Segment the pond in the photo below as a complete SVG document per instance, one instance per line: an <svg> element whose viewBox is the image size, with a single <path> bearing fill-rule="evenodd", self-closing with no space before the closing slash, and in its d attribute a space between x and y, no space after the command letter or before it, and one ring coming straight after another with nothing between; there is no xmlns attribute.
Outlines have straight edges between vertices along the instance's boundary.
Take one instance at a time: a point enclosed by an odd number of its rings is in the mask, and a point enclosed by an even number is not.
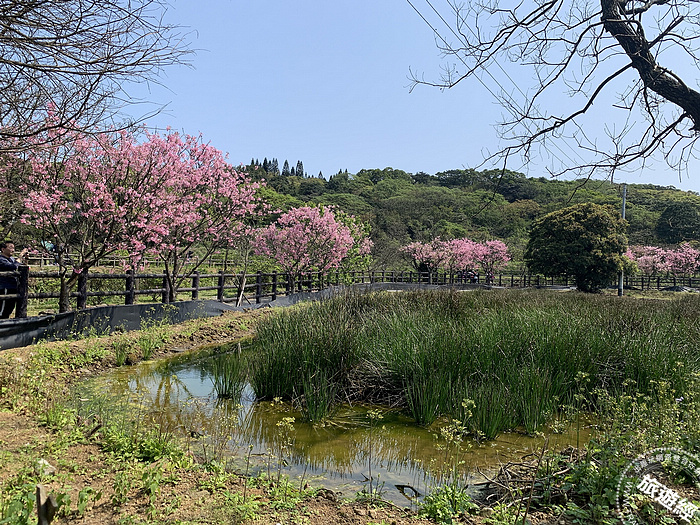
<svg viewBox="0 0 700 525"><path fill-rule="evenodd" d="M84 404L93 403L108 407L111 417L127 417L154 422L162 431L182 439L189 452L202 461L225 460L229 468L241 473L286 476L302 485L322 486L352 498L359 491L379 486L383 498L400 505L407 505L416 492L424 494L448 472L453 474L455 459L462 461L457 473L473 486L495 471L499 465L541 451L546 438L550 450L557 450L589 440L590 431L571 421L558 422L558 432L533 437L517 432L502 433L494 440L481 443L468 439L461 443L459 457L455 458L455 448L445 449L445 440L438 436L446 421L438 422L427 428L421 427L399 411L375 407L343 405L324 423L315 425L303 421L302 414L289 404L281 402L256 402L250 385L242 384L239 398L223 399L217 397L213 362L221 359L222 349L177 355L167 360L141 363L131 367L123 367L81 384L79 395ZM233 346L222 350L232 359L237 359L241 347Z"/></svg>

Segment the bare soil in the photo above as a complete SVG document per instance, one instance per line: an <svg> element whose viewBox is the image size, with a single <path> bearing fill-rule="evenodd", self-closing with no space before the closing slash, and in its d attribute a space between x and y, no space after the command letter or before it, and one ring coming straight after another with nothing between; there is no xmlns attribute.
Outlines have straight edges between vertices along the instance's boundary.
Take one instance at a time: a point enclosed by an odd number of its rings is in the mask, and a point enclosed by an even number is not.
<svg viewBox="0 0 700 525"><path fill-rule="evenodd" d="M391 504L371 505L356 501L344 501L342 496L326 490L291 505L280 505L280 498L271 495L272 487L263 485L245 488L246 500L242 500L246 478L239 475L223 475L198 467L180 468L165 461L150 465L119 465L112 456L102 451L99 445L99 429L90 436L79 439L68 439L40 425L40 412L28 408L32 403L14 402L13 406L0 394L0 487L11 478L21 481L24 472L27 479L38 470L49 469L40 476L50 493L70 495L70 514L60 513L52 523L90 524L165 523L222 523L298 524L409 525L429 522L418 517L414 509L397 507ZM175 325L170 329L169 344L154 357L159 358L208 345L232 342L253 334L255 323L260 317L270 314L270 308L240 312L230 312L218 317ZM21 369L35 351L35 346L0 352L0 365ZM104 358L101 363L74 372L73 380L116 366L112 358ZM162 474L156 496L151 499L145 486L148 472L158 472ZM87 486L101 497L87 504L83 513L77 510L81 491L88 495ZM483 516L462 516L455 519L454 523L485 523ZM535 523L559 523L555 517L534 514L529 518ZM90 340L70 342L71 352L85 352ZM60 391L65 388L60 379L54 387ZM39 460L45 460L50 466L36 465ZM82 436L93 432L87 425ZM3 506L3 497L0 493L0 512Z"/></svg>

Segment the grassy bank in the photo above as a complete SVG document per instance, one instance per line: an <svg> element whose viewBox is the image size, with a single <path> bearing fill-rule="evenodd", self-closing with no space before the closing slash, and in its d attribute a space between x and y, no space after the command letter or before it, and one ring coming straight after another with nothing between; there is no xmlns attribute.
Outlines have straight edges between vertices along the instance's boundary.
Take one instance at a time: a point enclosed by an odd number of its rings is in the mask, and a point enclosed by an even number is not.
<svg viewBox="0 0 700 525"><path fill-rule="evenodd" d="M567 409L599 411L606 399L624 394L682 397L687 394L692 374L700 369L700 297L687 296L671 301L633 300L573 293L560 294L532 291L476 291L467 293L429 292L350 294L281 312L259 324L255 343L259 361L253 377L253 386L260 399L284 398L301 404L310 419L326 417L336 403L347 400L403 406L418 423L426 426L442 416L464 420L463 399L474 401L470 426L475 436L490 438L507 429L522 428L533 434L557 412Z"/></svg>

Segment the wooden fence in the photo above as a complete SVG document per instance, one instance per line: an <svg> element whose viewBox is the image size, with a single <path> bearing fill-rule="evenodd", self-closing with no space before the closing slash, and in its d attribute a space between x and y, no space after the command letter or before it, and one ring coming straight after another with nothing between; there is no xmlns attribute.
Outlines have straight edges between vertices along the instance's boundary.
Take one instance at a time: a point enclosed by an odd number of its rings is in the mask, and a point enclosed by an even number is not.
<svg viewBox="0 0 700 525"><path fill-rule="evenodd" d="M333 285L368 283L417 283L433 285L489 285L514 288L560 286L571 286L573 281L528 274L500 274L490 278L474 277L463 272L453 273L446 272L424 273L409 271L372 271L332 272L328 274L308 273L295 280L285 273L256 273L246 275L244 288L240 286L242 274L217 272L204 275L196 272L190 277L190 286L178 288L178 294L190 294L190 298L197 301L202 293L221 302L235 302L240 295L246 304L258 304L300 291L308 292L321 290ZM152 296L143 302L168 302L170 291L168 281L163 273L138 274L129 271L125 273L83 273L79 275L76 290L69 294L78 309L86 308L89 298L123 297L123 304L136 304L138 296ZM17 298L16 317L27 317L27 309L30 301L60 298L58 291L39 291L47 288L46 281L53 281L55 286L60 277L58 272L30 271L28 266L21 266L17 272L0 272L0 276L12 276L18 279L18 294L0 295L0 299ZM661 289L672 286L700 287L700 278L660 277L625 277L625 288L647 289Z"/></svg>

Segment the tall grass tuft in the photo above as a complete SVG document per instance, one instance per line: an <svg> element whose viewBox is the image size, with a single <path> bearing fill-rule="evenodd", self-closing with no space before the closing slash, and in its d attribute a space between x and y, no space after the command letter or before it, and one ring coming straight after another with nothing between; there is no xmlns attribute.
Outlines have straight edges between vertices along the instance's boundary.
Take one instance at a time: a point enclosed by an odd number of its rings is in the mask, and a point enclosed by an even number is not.
<svg viewBox="0 0 700 525"><path fill-rule="evenodd" d="M245 357L236 353L229 353L214 357L211 361L210 370L212 383L218 398L223 399L229 399L240 401L244 389L247 383L247 373L248 367Z"/></svg>
<svg viewBox="0 0 700 525"><path fill-rule="evenodd" d="M309 371L309 374L303 378L303 395L300 403L302 413L307 421L314 423L320 422L327 418L331 415L336 403L337 389L337 384L331 380L321 368L314 371Z"/></svg>

